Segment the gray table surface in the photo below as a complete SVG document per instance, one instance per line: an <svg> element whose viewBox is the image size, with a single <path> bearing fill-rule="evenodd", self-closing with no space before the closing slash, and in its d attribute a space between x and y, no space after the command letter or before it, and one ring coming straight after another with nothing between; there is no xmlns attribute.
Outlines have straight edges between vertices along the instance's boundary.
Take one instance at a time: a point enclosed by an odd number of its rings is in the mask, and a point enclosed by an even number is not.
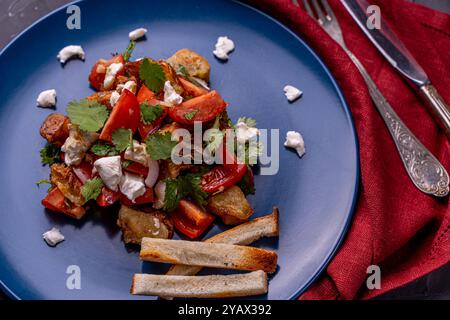
<svg viewBox="0 0 450 320"><path fill-rule="evenodd" d="M73 0L0 0L0 48L2 48L24 29L38 19L53 10ZM378 299L450 299L450 263L447 265L416 281L386 294ZM439 10L450 13L450 0L411 0L411 1L424 4ZM7 299L5 295L0 292L0 299Z"/></svg>

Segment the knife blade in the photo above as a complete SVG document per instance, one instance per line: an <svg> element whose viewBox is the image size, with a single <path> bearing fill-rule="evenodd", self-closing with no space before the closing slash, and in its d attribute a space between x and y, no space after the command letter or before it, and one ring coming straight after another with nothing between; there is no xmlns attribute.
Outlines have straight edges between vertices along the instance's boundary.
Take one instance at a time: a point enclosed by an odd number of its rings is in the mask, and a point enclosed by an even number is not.
<svg viewBox="0 0 450 320"><path fill-rule="evenodd" d="M436 89L431 83L426 73L403 43L391 29L387 23L380 16L380 28L369 28L367 23L370 15L367 10L370 5L366 0L341 0L341 2L365 34L382 54L391 64L396 69L413 84L419 88L420 94L427 104L431 111L446 134L448 139L450 139L450 109L443 99L438 93Z"/></svg>

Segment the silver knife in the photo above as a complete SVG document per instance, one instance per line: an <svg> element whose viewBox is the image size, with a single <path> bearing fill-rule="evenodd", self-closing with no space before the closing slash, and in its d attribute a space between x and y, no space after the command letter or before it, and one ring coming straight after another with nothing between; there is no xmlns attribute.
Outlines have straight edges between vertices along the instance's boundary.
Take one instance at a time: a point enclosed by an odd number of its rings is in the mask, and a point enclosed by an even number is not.
<svg viewBox="0 0 450 320"><path fill-rule="evenodd" d="M358 25L377 48L394 67L415 86L419 89L420 94L450 141L450 108L434 87L425 72L401 41L393 32L385 21L380 17L381 25L380 29L375 28L371 29L367 26L369 15L366 9L371 5L365 0L341 0L344 6Z"/></svg>

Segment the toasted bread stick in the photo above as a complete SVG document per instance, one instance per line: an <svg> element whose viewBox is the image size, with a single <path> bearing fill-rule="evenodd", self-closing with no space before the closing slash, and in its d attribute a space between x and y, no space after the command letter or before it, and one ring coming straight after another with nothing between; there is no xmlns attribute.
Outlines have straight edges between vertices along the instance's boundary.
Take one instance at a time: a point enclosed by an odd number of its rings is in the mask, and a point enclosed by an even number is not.
<svg viewBox="0 0 450 320"><path fill-rule="evenodd" d="M279 215L278 208L273 208L273 213L245 223L223 232L205 240L205 242L212 243L225 243L239 245L248 245L256 241L261 238L278 236L279 232ZM173 265L166 274L169 275L194 275L202 270L202 266Z"/></svg>
<svg viewBox="0 0 450 320"><path fill-rule="evenodd" d="M140 258L145 261L200 266L251 271L262 270L266 272L275 272L277 263L277 254L272 251L251 247L217 243L211 243L177 240L171 240L151 238L143 238L141 245Z"/></svg>
<svg viewBox="0 0 450 320"><path fill-rule="evenodd" d="M263 294L267 293L268 288L267 279L267 274L262 271L256 271L244 274L222 275L194 276L176 276L143 274L134 274L131 290L131 294L136 295L167 296L176 297L209 298L242 297Z"/></svg>

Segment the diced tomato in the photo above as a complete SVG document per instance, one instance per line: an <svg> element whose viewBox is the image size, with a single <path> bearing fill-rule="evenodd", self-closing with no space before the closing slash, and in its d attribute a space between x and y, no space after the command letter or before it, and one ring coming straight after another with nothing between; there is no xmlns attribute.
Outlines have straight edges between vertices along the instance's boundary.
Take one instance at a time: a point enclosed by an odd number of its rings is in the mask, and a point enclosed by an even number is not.
<svg viewBox="0 0 450 320"><path fill-rule="evenodd" d="M175 121L179 123L186 124L192 124L196 121L206 122L215 119L217 115L223 112L228 105L216 91L212 91L208 93L194 98L186 101L177 106L169 108L168 109L169 116ZM191 115L190 117L186 118L187 115Z"/></svg>
<svg viewBox="0 0 450 320"><path fill-rule="evenodd" d="M140 109L139 104L136 98L133 93L128 90L123 90L120 97L112 111L101 133L99 138L106 141L111 142L112 133L120 128L124 128L131 129L134 134L139 124L140 120Z"/></svg>
<svg viewBox="0 0 450 320"><path fill-rule="evenodd" d="M196 238L203 234L214 221L215 217L209 213L205 211L193 203L189 201L185 200L181 200L178 207L175 211L171 213L172 218L176 229L182 233L190 238Z"/></svg>
<svg viewBox="0 0 450 320"><path fill-rule="evenodd" d="M162 123L164 119L167 114L167 108L164 108L163 112L161 116L151 123L147 124L143 123L142 118L139 125L138 130L142 140L146 140L147 136L155 132L160 128ZM152 108L152 106L149 107Z"/></svg>
<svg viewBox="0 0 450 320"><path fill-rule="evenodd" d="M163 114L157 119L151 123L147 124L143 123L142 119L140 119L140 123L138 127L138 130L142 140L145 140L147 136L157 131L160 127L164 119L167 114L166 108L164 108ZM151 106L155 106L161 103L156 97L154 93L144 85L142 85L137 95L137 99L140 105L142 103L146 103Z"/></svg>
<svg viewBox="0 0 450 320"><path fill-rule="evenodd" d="M91 164L85 161L84 161L78 165L72 167L73 171L82 184L86 183L86 181L92 178L92 170L93 168Z"/></svg>
<svg viewBox="0 0 450 320"><path fill-rule="evenodd" d="M120 63L124 64L124 60L123 55L119 54L108 60L101 59L96 62L91 70L89 77L89 81L92 87L99 91L103 90L103 85L106 73L107 67L113 63ZM121 75L125 72L123 67L116 75Z"/></svg>
<svg viewBox="0 0 450 320"><path fill-rule="evenodd" d="M149 88L144 85L142 85L137 95L137 99L139 103L143 103L145 102L149 104L150 105L155 105L160 103L160 102L156 97L156 96Z"/></svg>
<svg viewBox="0 0 450 320"><path fill-rule="evenodd" d="M153 189L151 188L146 188L146 189L145 193L141 196L135 199L135 201L133 202L125 196L126 195L121 194L121 203L124 205L128 206L145 204L152 203L154 202L154 198Z"/></svg>
<svg viewBox="0 0 450 320"><path fill-rule="evenodd" d="M127 166L124 170L141 176L146 177L148 174L149 168L141 164L136 162L133 162Z"/></svg>
<svg viewBox="0 0 450 320"><path fill-rule="evenodd" d="M159 119L158 119L153 123L149 124L145 124L141 123L138 128L138 131L140 136L142 140L145 140L149 135L154 133L160 128L163 118L162 116L159 121ZM167 113L166 111L165 114Z"/></svg>
<svg viewBox="0 0 450 320"><path fill-rule="evenodd" d="M181 77L178 77L179 80L185 91L186 96L188 96L197 97L208 93L208 91L206 89L202 88L199 87L187 80Z"/></svg>
<svg viewBox="0 0 450 320"><path fill-rule="evenodd" d="M113 204L120 199L121 195L121 193L119 192L113 191L103 186L101 194L99 196L96 200L98 205L102 207L107 207Z"/></svg>
<svg viewBox="0 0 450 320"><path fill-rule="evenodd" d="M201 184L202 190L208 193L214 193L214 192L226 189L234 185L240 181L248 170L248 166L244 163L242 164L238 163L233 153L229 152L227 148L222 143L222 148L223 152L221 154L223 161L223 165L218 165L208 172L202 176Z"/></svg>
<svg viewBox="0 0 450 320"><path fill-rule="evenodd" d="M41 202L44 207L50 210L62 213L74 218L79 219L84 216L85 212L86 212L84 208L80 206L76 206L70 207L66 202L63 194L57 187L53 188Z"/></svg>
<svg viewBox="0 0 450 320"><path fill-rule="evenodd" d="M65 206L65 201L63 193L57 188L53 188L42 201L43 206L51 210L60 212L64 212L66 205Z"/></svg>

